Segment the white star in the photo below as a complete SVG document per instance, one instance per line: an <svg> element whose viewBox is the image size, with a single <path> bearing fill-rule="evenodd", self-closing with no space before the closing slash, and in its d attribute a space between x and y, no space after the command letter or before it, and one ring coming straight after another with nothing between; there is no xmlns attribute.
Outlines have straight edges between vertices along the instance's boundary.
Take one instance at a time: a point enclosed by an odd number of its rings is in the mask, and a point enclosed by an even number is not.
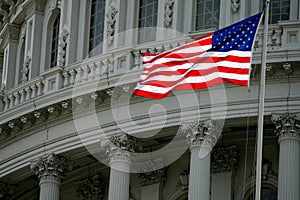
<svg viewBox="0 0 300 200"><path fill-rule="evenodd" d="M224 49L224 46L221 47Z"/></svg>
<svg viewBox="0 0 300 200"><path fill-rule="evenodd" d="M234 41L234 38L232 38L231 41Z"/></svg>
<svg viewBox="0 0 300 200"><path fill-rule="evenodd" d="M254 31L250 31L251 35L253 32Z"/></svg>
<svg viewBox="0 0 300 200"><path fill-rule="evenodd" d="M247 45L246 48L249 48L249 45Z"/></svg>

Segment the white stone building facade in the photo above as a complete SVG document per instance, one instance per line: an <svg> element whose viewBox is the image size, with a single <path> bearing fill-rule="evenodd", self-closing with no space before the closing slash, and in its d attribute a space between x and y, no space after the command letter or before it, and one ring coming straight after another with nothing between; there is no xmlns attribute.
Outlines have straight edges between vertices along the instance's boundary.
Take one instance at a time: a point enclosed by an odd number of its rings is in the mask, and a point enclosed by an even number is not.
<svg viewBox="0 0 300 200"><path fill-rule="evenodd" d="M197 200L201 199L226 200L254 199L256 145L259 81L263 32L261 26L255 41L252 60L251 83L249 89L229 84L223 84L204 90L175 92L160 101L130 95L142 72L141 52L159 53L179 46L191 39L208 33L260 12L263 7L263 0L19 0L0 0L0 199L24 200L93 199L126 200ZM300 16L300 0L271 0L268 39L266 95L265 101L262 182L262 195L265 199L300 200Z"/></svg>

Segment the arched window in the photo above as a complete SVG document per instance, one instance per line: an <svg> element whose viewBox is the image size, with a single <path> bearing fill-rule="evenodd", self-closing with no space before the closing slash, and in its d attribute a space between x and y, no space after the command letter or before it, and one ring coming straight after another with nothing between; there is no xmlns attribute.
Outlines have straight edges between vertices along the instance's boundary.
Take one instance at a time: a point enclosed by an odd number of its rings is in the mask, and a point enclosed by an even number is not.
<svg viewBox="0 0 300 200"><path fill-rule="evenodd" d="M157 24L158 4L158 0L140 0L139 5L139 9L138 28L138 43L143 43L152 41L156 39L156 28Z"/></svg>
<svg viewBox="0 0 300 200"><path fill-rule="evenodd" d="M59 35L60 17L60 13L55 19L52 28L51 46L50 59L50 68L55 67L57 65L58 47Z"/></svg>
<svg viewBox="0 0 300 200"><path fill-rule="evenodd" d="M196 0L196 5L195 26L195 30L199 30L215 28L217 29L219 26L219 22L220 4L220 0Z"/></svg>
<svg viewBox="0 0 300 200"><path fill-rule="evenodd" d="M104 31L105 10L105 0L92 0L91 7L90 24L90 28L89 33L90 31L89 38L89 52L90 56L98 55L102 52Z"/></svg>

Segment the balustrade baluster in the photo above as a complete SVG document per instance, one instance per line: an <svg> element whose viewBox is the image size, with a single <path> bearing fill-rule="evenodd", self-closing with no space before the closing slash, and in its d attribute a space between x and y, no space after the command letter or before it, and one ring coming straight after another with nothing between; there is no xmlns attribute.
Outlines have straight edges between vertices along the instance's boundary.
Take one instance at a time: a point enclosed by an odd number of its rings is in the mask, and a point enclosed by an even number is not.
<svg viewBox="0 0 300 200"><path fill-rule="evenodd" d="M69 79L70 75L69 75L68 71L64 71L63 74L64 82L63 83L63 87L68 87L69 85Z"/></svg>
<svg viewBox="0 0 300 200"><path fill-rule="evenodd" d="M38 89L37 90L37 96L41 96L42 94L43 88L43 84L41 80L40 82L39 82L36 84Z"/></svg>
<svg viewBox="0 0 300 200"><path fill-rule="evenodd" d="M25 88L26 95L25 100L25 101L29 101L31 98L31 89L32 88L29 87Z"/></svg>
<svg viewBox="0 0 300 200"><path fill-rule="evenodd" d="M89 69L87 65L86 65L82 67L83 74L82 77L82 81L85 82L88 80L88 75Z"/></svg>
<svg viewBox="0 0 300 200"><path fill-rule="evenodd" d="M20 92L21 97L20 100L20 104L22 104L25 100L25 98L26 94L24 89L23 88Z"/></svg>
<svg viewBox="0 0 300 200"><path fill-rule="evenodd" d="M17 93L14 93L15 98L15 102L14 105L16 106L20 104L20 96L19 92L15 92Z"/></svg>
<svg viewBox="0 0 300 200"><path fill-rule="evenodd" d="M9 107L10 109L14 107L14 102L15 98L13 94L9 95L9 98L10 102Z"/></svg>
<svg viewBox="0 0 300 200"><path fill-rule="evenodd" d="M74 69L73 69L69 71L70 75L70 85L73 85L75 82L76 73Z"/></svg>
<svg viewBox="0 0 300 200"><path fill-rule="evenodd" d="M134 53L133 51L134 59L134 69L139 69L141 65L140 57L141 59L140 55L141 55L139 51L135 51Z"/></svg>
<svg viewBox="0 0 300 200"><path fill-rule="evenodd" d="M5 96L3 100L4 102L4 111L8 110L9 108L9 100L7 96Z"/></svg>
<svg viewBox="0 0 300 200"><path fill-rule="evenodd" d="M101 61L96 63L95 62L96 70L96 79L100 79L101 75L102 67L102 62Z"/></svg>
<svg viewBox="0 0 300 200"><path fill-rule="evenodd" d="M81 67L77 69L76 70L76 74L75 83L81 83L82 81L82 68Z"/></svg>
<svg viewBox="0 0 300 200"><path fill-rule="evenodd" d="M88 65L90 69L89 79L92 80L95 78L95 67L96 69L95 63Z"/></svg>
<svg viewBox="0 0 300 200"><path fill-rule="evenodd" d="M35 84L31 86L31 91L32 91L31 95L31 99L35 98L37 95L37 86Z"/></svg>

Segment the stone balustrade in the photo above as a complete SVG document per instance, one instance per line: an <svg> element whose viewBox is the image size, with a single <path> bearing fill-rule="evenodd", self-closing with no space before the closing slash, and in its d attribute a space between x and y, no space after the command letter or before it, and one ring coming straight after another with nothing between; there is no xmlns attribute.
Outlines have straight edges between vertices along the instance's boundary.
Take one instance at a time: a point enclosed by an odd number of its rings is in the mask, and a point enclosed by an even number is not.
<svg viewBox="0 0 300 200"><path fill-rule="evenodd" d="M5 111L13 108L14 107L19 105L36 98L44 94L44 79L45 78L41 77L25 83L14 88L10 90L5 93L2 100L4 104L3 109Z"/></svg>
<svg viewBox="0 0 300 200"><path fill-rule="evenodd" d="M130 71L142 70L141 54L144 52L155 53L160 53L177 47L184 44L186 41L190 40L190 37L177 37L179 38L148 44L144 44L134 47L119 48L112 50L105 54L87 59L83 62L70 65L63 68L51 69L42 73L42 75L38 78L22 84L5 92L0 98L0 111L6 111L40 96L65 88L72 87L73 85L84 84L91 81L105 79L110 76L120 75ZM268 48L269 52L268 57L272 58L272 53L277 55L275 62L279 61L283 62L292 61L299 61L299 57L290 56L288 50L300 50L300 22L286 21L274 25L270 25L268 35ZM263 27L261 27L258 32L254 46L252 64L259 64L262 47ZM192 36L197 38L197 34L193 33ZM278 61L278 51L281 57Z"/></svg>

